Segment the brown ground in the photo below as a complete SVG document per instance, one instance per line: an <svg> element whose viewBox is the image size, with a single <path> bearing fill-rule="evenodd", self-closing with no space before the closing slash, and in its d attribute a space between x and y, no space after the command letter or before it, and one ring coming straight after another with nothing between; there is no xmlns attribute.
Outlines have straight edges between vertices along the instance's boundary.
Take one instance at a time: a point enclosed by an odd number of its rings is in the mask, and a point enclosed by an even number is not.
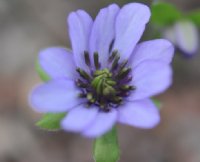
<svg viewBox="0 0 200 162"><path fill-rule="evenodd" d="M109 3L104 0L99 4L91 0L85 1L77 0L73 1L61 0L42 0L38 1L28 0L8 1L10 0L0 0L0 47L1 51L0 58L0 154L0 162L92 162L92 141L70 133L58 132L51 133L40 130L34 126L34 122L38 120L40 115L32 111L27 103L27 95L31 88L40 81L34 70L34 61L39 50L48 46L69 44L68 41L67 31L65 27L65 17L69 12L78 8L83 8L90 11L90 13L96 13L97 9ZM159 126L152 130L141 130L126 126L119 126L119 138L121 149L121 162L200 162L200 60L200 54L192 59L186 60L177 55L174 62L175 75L174 80L174 84L170 90L164 94L158 97L163 103L161 112L162 120ZM194 1L178 0L174 2L184 10L200 7L199 0Z"/></svg>

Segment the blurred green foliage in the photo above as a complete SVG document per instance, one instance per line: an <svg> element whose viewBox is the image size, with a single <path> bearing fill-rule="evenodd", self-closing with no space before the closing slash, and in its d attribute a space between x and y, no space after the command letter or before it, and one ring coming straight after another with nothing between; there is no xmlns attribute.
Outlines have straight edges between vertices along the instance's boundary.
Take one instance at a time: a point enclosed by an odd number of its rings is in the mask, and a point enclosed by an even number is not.
<svg viewBox="0 0 200 162"><path fill-rule="evenodd" d="M177 8L172 4L167 2L156 2L158 3L153 3L151 7L152 16L151 17L151 24L156 25L160 27L165 27L171 25L176 22L182 19L189 20L191 21L199 27L200 27L200 9L195 11L192 11L188 13L184 13Z"/></svg>
<svg viewBox="0 0 200 162"><path fill-rule="evenodd" d="M200 8L199 10L193 11L187 14L186 15L187 18L189 19L195 24L199 27L200 27Z"/></svg>
<svg viewBox="0 0 200 162"><path fill-rule="evenodd" d="M93 153L95 161L96 162L117 162L119 160L120 154L118 142L116 127L113 127L112 130L99 138L96 139L94 143Z"/></svg>
<svg viewBox="0 0 200 162"><path fill-rule="evenodd" d="M48 113L44 115L41 120L36 123L36 125L42 129L45 129L51 131L56 131L60 129L60 123L62 119L66 116L66 113L60 113L56 114Z"/></svg>
<svg viewBox="0 0 200 162"><path fill-rule="evenodd" d="M171 4L162 2L158 2L160 3L156 3L152 5L151 10L152 11L151 22L156 25L163 26L169 25L174 23L176 21L181 18L181 14L176 7Z"/></svg>
<svg viewBox="0 0 200 162"><path fill-rule="evenodd" d="M46 82L46 81L50 80L50 78L44 71L41 67L38 61L36 61L36 63L35 67L37 72L41 79L42 80Z"/></svg>

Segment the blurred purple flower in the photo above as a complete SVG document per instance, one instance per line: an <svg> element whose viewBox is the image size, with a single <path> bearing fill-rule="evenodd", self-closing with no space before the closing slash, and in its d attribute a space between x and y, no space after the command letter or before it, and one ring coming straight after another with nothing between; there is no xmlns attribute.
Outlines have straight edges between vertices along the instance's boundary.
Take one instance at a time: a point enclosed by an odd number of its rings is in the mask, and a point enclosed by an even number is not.
<svg viewBox="0 0 200 162"><path fill-rule="evenodd" d="M199 44L199 33L197 28L194 23L188 20L183 20L176 22L174 25L166 29L163 34L164 38L165 38L171 41L177 48L179 50L186 56L192 56L197 52Z"/></svg>
<svg viewBox="0 0 200 162"><path fill-rule="evenodd" d="M85 11L79 10L70 14L68 18L69 32L73 51L70 51L65 48L57 47L48 48L40 52L39 57L39 63L46 73L53 79L37 87L33 91L30 97L30 103L36 111L46 113L48 112L53 113L68 112L65 118L61 121L61 125L64 130L80 133L85 136L90 137L99 137L111 129L116 122L142 128L151 128L157 125L160 120L159 111L150 99L150 97L163 92L171 85L172 79L172 72L170 64L172 60L174 49L171 43L163 39L148 41L137 44L143 33L146 25L150 17L150 11L148 7L142 4L136 3L131 3L124 6L120 9L115 3L101 10L94 21Z"/></svg>

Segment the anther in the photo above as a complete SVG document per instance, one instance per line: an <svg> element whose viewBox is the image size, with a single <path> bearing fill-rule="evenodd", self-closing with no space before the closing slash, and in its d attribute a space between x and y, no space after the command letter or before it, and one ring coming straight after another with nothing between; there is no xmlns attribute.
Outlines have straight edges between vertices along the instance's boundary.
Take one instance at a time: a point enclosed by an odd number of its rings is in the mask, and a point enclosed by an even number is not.
<svg viewBox="0 0 200 162"><path fill-rule="evenodd" d="M122 101L123 100L122 97L117 96L112 99L115 103L120 104Z"/></svg>
<svg viewBox="0 0 200 162"><path fill-rule="evenodd" d="M79 79L76 81L76 85L81 88L85 88L88 87L88 84L83 82L81 79Z"/></svg>
<svg viewBox="0 0 200 162"><path fill-rule="evenodd" d="M111 71L115 69L116 69L117 65L118 67L118 62L120 58L120 56L118 55L116 55L113 62L111 67Z"/></svg>
<svg viewBox="0 0 200 162"><path fill-rule="evenodd" d="M95 68L98 69L100 68L99 60L99 56L97 52L94 52L94 60Z"/></svg>
<svg viewBox="0 0 200 162"><path fill-rule="evenodd" d="M126 91L133 90L137 89L133 86L125 85L123 85L119 87L120 89Z"/></svg>
<svg viewBox="0 0 200 162"><path fill-rule="evenodd" d="M86 98L88 96L86 94L82 93L78 94L78 97L81 98Z"/></svg>
<svg viewBox="0 0 200 162"><path fill-rule="evenodd" d="M85 62L90 68L91 64L89 56L89 53L86 51L84 51L84 56Z"/></svg>
<svg viewBox="0 0 200 162"><path fill-rule="evenodd" d="M116 78L121 80L122 79L126 77L129 73L131 70L131 68L123 68L116 76Z"/></svg>
<svg viewBox="0 0 200 162"><path fill-rule="evenodd" d="M119 72L121 70L127 65L128 61L129 60L124 60L119 66Z"/></svg>
<svg viewBox="0 0 200 162"><path fill-rule="evenodd" d="M114 50L108 60L110 62L114 61L113 60L116 56L118 52L117 50Z"/></svg>
<svg viewBox="0 0 200 162"><path fill-rule="evenodd" d="M85 80L90 81L91 79L90 75L86 72L83 70L79 68L76 69L76 70L79 74L79 75L85 79Z"/></svg>
<svg viewBox="0 0 200 162"><path fill-rule="evenodd" d="M134 86L130 86L130 90L135 90L137 88Z"/></svg>
<svg viewBox="0 0 200 162"><path fill-rule="evenodd" d="M92 93L88 93L87 95L87 99L90 101L93 100L93 96Z"/></svg>
<svg viewBox="0 0 200 162"><path fill-rule="evenodd" d="M116 40L113 39L110 44L109 47L109 53L110 53L113 47L114 41Z"/></svg>

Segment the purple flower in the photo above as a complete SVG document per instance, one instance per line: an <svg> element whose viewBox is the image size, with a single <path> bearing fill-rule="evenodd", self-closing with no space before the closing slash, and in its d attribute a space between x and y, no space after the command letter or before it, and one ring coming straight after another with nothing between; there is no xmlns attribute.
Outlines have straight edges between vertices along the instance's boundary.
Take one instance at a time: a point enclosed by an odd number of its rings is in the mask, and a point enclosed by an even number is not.
<svg viewBox="0 0 200 162"><path fill-rule="evenodd" d="M39 63L44 70L51 78L51 80L35 88L30 97L31 104L35 110L45 113L53 113L68 112L66 116L61 122L61 126L64 130L69 131L76 132L88 137L99 137L111 129L117 122L141 128L151 128L157 125L160 120L159 111L149 98L163 92L171 85L172 79L172 72L170 64L172 60L174 50L172 44L166 40L160 39L145 42L137 44L143 33L146 25L150 17L150 11L148 7L142 4L136 3L131 3L124 6L120 9L115 3L106 8L102 8L94 21L85 11L79 10L70 14L68 18L69 31L72 47L72 51L59 47L54 47L46 49L40 52L39 57Z"/></svg>
<svg viewBox="0 0 200 162"><path fill-rule="evenodd" d="M199 44L199 33L197 28L194 23L188 20L183 20L176 22L174 25L164 30L163 34L164 38L168 39L169 40L176 46L178 50L182 52L184 55L189 57L195 55L193 54L197 53Z"/></svg>

